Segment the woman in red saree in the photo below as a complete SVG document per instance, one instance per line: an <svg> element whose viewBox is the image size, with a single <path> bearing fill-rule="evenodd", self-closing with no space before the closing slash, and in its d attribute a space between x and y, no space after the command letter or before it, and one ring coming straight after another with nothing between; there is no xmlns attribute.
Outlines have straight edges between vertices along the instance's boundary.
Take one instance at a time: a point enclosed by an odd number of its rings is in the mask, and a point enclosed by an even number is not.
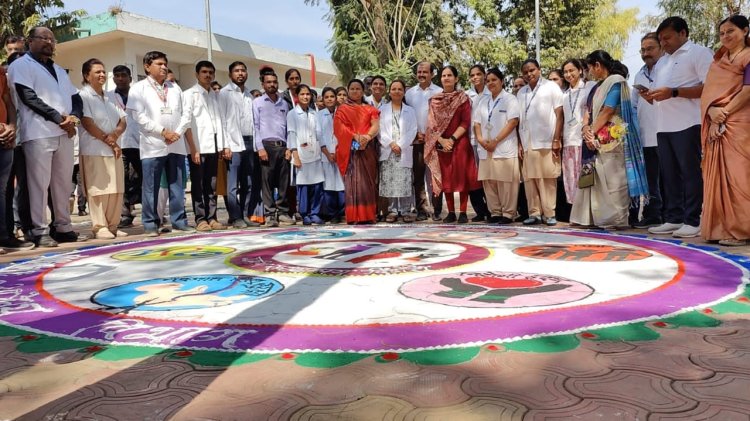
<svg viewBox="0 0 750 421"><path fill-rule="evenodd" d="M703 117L702 131L704 191L704 201L701 228L702 237L709 241L716 241L725 246L745 246L750 239L750 106L750 42L748 38L749 26L747 17L736 15L722 21L719 30L722 47L717 53L707 75L701 98L701 110Z"/></svg>
<svg viewBox="0 0 750 421"><path fill-rule="evenodd" d="M469 139L469 128L471 124L471 102L465 91L457 90L458 72L454 66L446 66L441 71L441 82L444 92L434 95L429 102L429 110L424 153L425 161L431 172L434 196L444 191L449 214L442 221L446 223L468 223L467 212L468 192L482 188L477 178L477 169L473 149ZM455 191L459 193L460 203L459 207L460 213L456 219L454 196Z"/></svg>
<svg viewBox="0 0 750 421"><path fill-rule="evenodd" d="M364 90L364 83L356 78L348 83L348 101L337 108L334 118L334 133L338 141L336 152L336 162L344 179L345 193L345 211L347 224L364 223L375 223L376 217L378 194L378 143L373 141L379 130L379 110L363 102Z"/></svg>

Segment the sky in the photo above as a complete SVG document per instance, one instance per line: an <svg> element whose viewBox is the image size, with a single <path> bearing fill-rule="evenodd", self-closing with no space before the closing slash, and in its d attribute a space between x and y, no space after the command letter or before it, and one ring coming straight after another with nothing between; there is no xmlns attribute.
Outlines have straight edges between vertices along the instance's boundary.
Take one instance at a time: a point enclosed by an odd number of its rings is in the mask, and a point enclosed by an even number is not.
<svg viewBox="0 0 750 421"><path fill-rule="evenodd" d="M303 0L277 0L269 1L249 0L214 0L211 4L212 31L216 33L298 53L311 53L320 58L331 58L327 48L332 31L326 18L328 10L326 0L320 0L318 6L307 5ZM204 0L65 0L66 9L84 9L91 15L106 12L111 5L117 5L130 12L195 28L205 28ZM633 74L643 65L637 50L640 46L641 27L632 32L623 60ZM621 8L638 7L641 11L639 17L657 13L654 0L617 0Z"/></svg>

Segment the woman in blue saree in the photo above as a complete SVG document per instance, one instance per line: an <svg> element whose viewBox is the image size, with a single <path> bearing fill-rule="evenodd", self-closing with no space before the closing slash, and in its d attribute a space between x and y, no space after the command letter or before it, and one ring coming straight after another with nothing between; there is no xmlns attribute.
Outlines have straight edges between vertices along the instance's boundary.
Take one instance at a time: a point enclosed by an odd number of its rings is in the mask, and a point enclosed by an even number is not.
<svg viewBox="0 0 750 421"><path fill-rule="evenodd" d="M638 133L638 125L630 101L630 93L627 81L627 68L604 51L598 50L588 55L586 59L590 73L599 83L591 89L587 101L587 123L583 128L584 146L582 150L582 167L578 191L574 201L570 219L573 224L606 228L628 228L629 206L639 206L642 200L648 197L648 189L645 174L643 153Z"/></svg>

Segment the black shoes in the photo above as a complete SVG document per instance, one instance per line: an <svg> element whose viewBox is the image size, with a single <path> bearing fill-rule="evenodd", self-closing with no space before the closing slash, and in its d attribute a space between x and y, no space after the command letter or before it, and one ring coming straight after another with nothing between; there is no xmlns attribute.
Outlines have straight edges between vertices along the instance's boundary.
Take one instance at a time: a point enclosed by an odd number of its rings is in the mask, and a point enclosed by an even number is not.
<svg viewBox="0 0 750 421"><path fill-rule="evenodd" d="M466 213L465 212L461 212L459 215L457 222L459 224L464 224L468 223L468 217Z"/></svg>
<svg viewBox="0 0 750 421"><path fill-rule="evenodd" d="M37 247L42 247L47 248L56 247L58 246L58 242L54 240L50 235L45 234L43 235L37 236L34 241Z"/></svg>
<svg viewBox="0 0 750 421"><path fill-rule="evenodd" d="M492 217L488 218L482 215L477 215L471 219L471 222L476 223L483 222L489 219L490 223Z"/></svg>
<svg viewBox="0 0 750 421"><path fill-rule="evenodd" d="M651 227L658 226L662 224L662 221L657 219L644 219L644 220L637 222L636 222L631 225L635 228L640 229L647 229Z"/></svg>
<svg viewBox="0 0 750 421"><path fill-rule="evenodd" d="M32 242L20 240L14 237L10 237L6 239L0 240L0 249L19 250L28 250L33 249L36 245Z"/></svg>
<svg viewBox="0 0 750 421"><path fill-rule="evenodd" d="M449 212L446 217L441 221L444 223L455 223L457 220L456 214L453 212Z"/></svg>
<svg viewBox="0 0 750 421"><path fill-rule="evenodd" d="M497 223L501 225L509 224L513 223L513 220L511 218L503 217L500 217L498 222Z"/></svg>
<svg viewBox="0 0 750 421"><path fill-rule="evenodd" d="M70 243L78 241L78 234L74 231L70 231L68 232L56 232L53 236L54 240L58 243Z"/></svg>

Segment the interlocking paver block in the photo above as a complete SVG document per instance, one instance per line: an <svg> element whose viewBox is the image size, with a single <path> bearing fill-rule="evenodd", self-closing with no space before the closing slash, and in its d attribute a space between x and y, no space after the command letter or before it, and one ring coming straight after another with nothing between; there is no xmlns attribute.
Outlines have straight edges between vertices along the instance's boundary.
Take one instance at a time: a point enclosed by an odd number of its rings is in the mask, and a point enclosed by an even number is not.
<svg viewBox="0 0 750 421"><path fill-rule="evenodd" d="M638 371L616 370L609 374L601 377L579 379L575 378L569 379L564 386L574 395L586 398L622 401L628 404L646 409L650 412L678 412L692 409L697 403L675 392L670 386L670 379L655 374Z"/></svg>
<svg viewBox="0 0 750 421"><path fill-rule="evenodd" d="M603 399L585 399L576 405L566 408L550 410L549 409L535 410L530 411L523 420L526 421L567 421L571 420L582 421L633 421L646 420L648 415L648 410L619 401Z"/></svg>
<svg viewBox="0 0 750 421"><path fill-rule="evenodd" d="M734 408L741 409L746 413L750 414L750 375L737 373L723 373L719 372L713 377L704 381L676 381L673 385L674 390L683 395L700 402L712 403L723 405Z"/></svg>
<svg viewBox="0 0 750 421"><path fill-rule="evenodd" d="M709 378L714 375L713 371L693 364L690 358L690 353L683 349L670 347L668 343L656 342L644 344L633 350L624 353L610 354L601 354L597 359L600 363L615 369L634 370L657 374L672 379L693 380Z"/></svg>

